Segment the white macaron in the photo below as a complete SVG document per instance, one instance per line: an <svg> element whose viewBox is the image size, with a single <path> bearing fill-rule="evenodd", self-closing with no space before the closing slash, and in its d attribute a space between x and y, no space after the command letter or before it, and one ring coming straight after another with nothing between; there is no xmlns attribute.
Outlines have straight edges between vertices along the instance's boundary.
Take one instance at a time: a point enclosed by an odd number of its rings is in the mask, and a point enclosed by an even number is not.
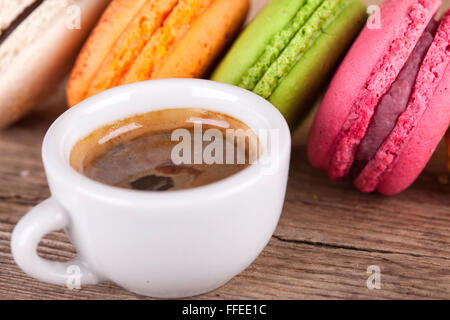
<svg viewBox="0 0 450 320"><path fill-rule="evenodd" d="M0 2L0 128L4 127L21 118L50 94L67 73L80 48L82 43L110 0L6 0Z"/></svg>

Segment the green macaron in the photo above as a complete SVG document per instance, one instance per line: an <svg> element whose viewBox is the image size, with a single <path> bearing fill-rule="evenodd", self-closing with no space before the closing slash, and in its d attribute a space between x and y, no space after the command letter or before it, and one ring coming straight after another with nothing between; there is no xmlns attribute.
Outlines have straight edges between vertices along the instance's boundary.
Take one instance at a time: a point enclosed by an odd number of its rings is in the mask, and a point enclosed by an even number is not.
<svg viewBox="0 0 450 320"><path fill-rule="evenodd" d="M212 80L232 84L250 90L268 100L278 108L292 127L305 116L313 105L318 93L350 45L365 23L366 15L366 6L357 0L272 0L242 33L212 75Z"/></svg>

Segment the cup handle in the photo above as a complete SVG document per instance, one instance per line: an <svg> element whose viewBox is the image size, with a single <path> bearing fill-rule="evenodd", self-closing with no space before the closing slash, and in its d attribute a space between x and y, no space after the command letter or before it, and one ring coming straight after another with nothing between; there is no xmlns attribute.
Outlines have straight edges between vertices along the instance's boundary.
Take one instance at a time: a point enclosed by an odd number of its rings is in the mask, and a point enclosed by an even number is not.
<svg viewBox="0 0 450 320"><path fill-rule="evenodd" d="M11 248L14 259L20 268L29 275L42 281L54 284L77 288L77 285L97 284L101 280L87 267L87 263L78 257L74 260L67 262L56 262L47 260L38 256L37 251L37 247L42 237L51 232L68 227L69 223L69 217L65 211L53 198L49 198L30 210L18 223L13 232L11 240Z"/></svg>

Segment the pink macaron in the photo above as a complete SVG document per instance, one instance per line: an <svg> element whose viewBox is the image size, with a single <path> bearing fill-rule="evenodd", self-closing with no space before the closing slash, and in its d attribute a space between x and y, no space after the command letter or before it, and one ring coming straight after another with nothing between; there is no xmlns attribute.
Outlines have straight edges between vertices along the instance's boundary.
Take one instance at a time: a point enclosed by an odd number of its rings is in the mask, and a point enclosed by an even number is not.
<svg viewBox="0 0 450 320"><path fill-rule="evenodd" d="M313 166L327 171L331 180L345 177L353 167L357 173L355 184L362 192L372 192L376 190L386 195L399 193L411 185L423 170L450 125L450 10L438 23L434 18L442 0L386 0L380 8L381 27L366 26L348 53L333 79L315 118L308 141L308 157Z"/></svg>

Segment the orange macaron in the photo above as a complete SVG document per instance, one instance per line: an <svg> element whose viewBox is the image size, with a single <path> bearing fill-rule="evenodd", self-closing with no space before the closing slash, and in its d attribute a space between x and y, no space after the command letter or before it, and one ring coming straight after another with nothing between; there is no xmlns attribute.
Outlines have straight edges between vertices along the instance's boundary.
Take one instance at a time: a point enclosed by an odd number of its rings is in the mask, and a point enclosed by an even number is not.
<svg viewBox="0 0 450 320"><path fill-rule="evenodd" d="M249 7L249 0L137 0L133 1L121 0L113 0L102 16L80 53L71 74L67 87L67 99L70 107L89 97L115 86L152 79L171 78L188 78L201 77L207 73L212 65L243 24Z"/></svg>

